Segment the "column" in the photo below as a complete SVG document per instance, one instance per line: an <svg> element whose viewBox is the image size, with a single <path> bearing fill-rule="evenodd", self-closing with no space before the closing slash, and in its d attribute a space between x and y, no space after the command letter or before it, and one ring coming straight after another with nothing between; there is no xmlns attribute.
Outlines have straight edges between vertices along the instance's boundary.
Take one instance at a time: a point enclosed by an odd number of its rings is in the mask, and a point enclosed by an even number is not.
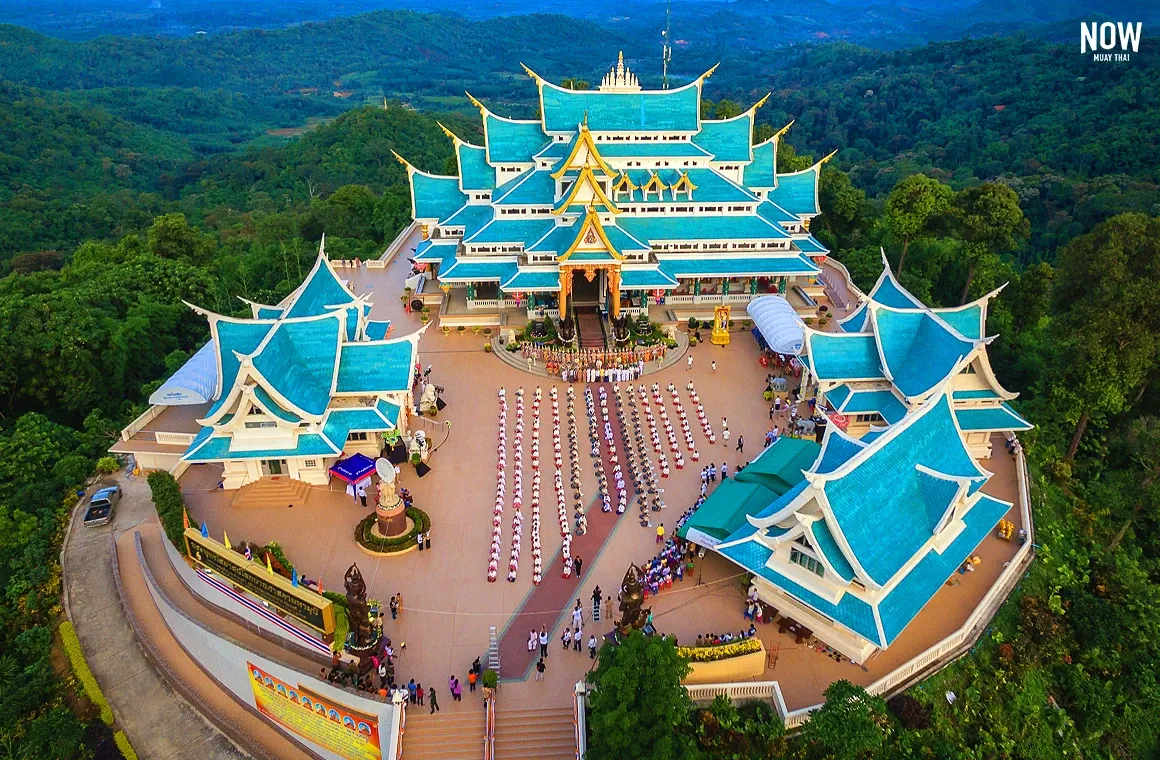
<svg viewBox="0 0 1160 760"><path fill-rule="evenodd" d="M612 268L606 270L609 283L609 289L611 301L610 312L612 319L618 318L620 311L620 271Z"/></svg>
<svg viewBox="0 0 1160 760"><path fill-rule="evenodd" d="M567 314L567 304L571 283L571 271L569 268L559 267L559 281L560 285L559 298L559 302L560 320L565 319Z"/></svg>

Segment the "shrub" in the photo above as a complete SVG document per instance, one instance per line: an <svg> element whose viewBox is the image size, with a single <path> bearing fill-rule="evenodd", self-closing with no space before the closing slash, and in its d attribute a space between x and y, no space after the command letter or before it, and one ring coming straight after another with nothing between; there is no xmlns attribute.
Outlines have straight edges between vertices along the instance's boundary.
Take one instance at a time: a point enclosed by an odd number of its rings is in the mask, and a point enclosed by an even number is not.
<svg viewBox="0 0 1160 760"><path fill-rule="evenodd" d="M735 320L728 320L727 325L728 328L733 328L735 325Z"/></svg>
<svg viewBox="0 0 1160 760"><path fill-rule="evenodd" d="M416 545L416 536L418 532L425 532L429 529L431 524L429 516L421 510L415 507L406 509L406 514L413 522L412 529L402 536L390 538L381 538L372 534L371 529L377 519L375 514L369 515L358 523L355 530L355 539L360 545L369 550L382 553L394 553L402 551Z"/></svg>
<svg viewBox="0 0 1160 760"><path fill-rule="evenodd" d="M88 666L74 628L72 622L66 621L60 625L59 630L64 648L72 666L73 671L91 702L99 708L101 720L107 725L112 725L114 718L111 708Z"/></svg>
<svg viewBox="0 0 1160 760"><path fill-rule="evenodd" d="M482 687L494 689L498 684L498 674L493 670L489 668L484 671L481 678Z"/></svg>
<svg viewBox="0 0 1160 760"><path fill-rule="evenodd" d="M450 326L444 325L440 327L440 329L443 335L449 335L449 334L451 330Z"/></svg>
<svg viewBox="0 0 1160 760"><path fill-rule="evenodd" d="M127 760L137 760L138 756L123 731L118 730L114 735L114 740L123 757Z"/></svg>
<svg viewBox="0 0 1160 760"><path fill-rule="evenodd" d="M929 707L914 697L907 694L900 694L889 700L887 704L888 709L897 717L904 728L914 730L928 729L931 725L931 716Z"/></svg>
<svg viewBox="0 0 1160 760"><path fill-rule="evenodd" d="M490 336L493 334L493 330L489 327L484 327L482 330L482 334L486 336Z"/></svg>
<svg viewBox="0 0 1160 760"><path fill-rule="evenodd" d="M184 542L182 538L184 531L184 516L185 506L179 485L170 473L160 470L149 473L147 478L152 494L152 498L165 534L174 545L184 552Z"/></svg>
<svg viewBox="0 0 1160 760"><path fill-rule="evenodd" d="M763 398L767 401L772 401L774 394L774 392L770 390L763 391Z"/></svg>
<svg viewBox="0 0 1160 760"><path fill-rule="evenodd" d="M491 353L493 349L492 348L492 343L488 342L484 344L484 351L488 353Z"/></svg>
<svg viewBox="0 0 1160 760"><path fill-rule="evenodd" d="M461 334L465 333L467 328L462 325L460 325L455 328L457 333Z"/></svg>
<svg viewBox="0 0 1160 760"><path fill-rule="evenodd" d="M698 343L697 337L691 336L689 339L689 345L692 346L696 346Z"/></svg>
<svg viewBox="0 0 1160 760"><path fill-rule="evenodd" d="M116 472L120 469L120 464L117 459L111 456L105 456L97 460L96 467L97 472L103 474L110 474Z"/></svg>
<svg viewBox="0 0 1160 760"><path fill-rule="evenodd" d="M742 640L715 646L689 647L677 647L678 655L690 662L711 662L754 653L761 650L760 641L756 638L747 638Z"/></svg>
<svg viewBox="0 0 1160 760"><path fill-rule="evenodd" d="M693 330L697 328L699 323L696 317L690 317L688 321L688 329Z"/></svg>

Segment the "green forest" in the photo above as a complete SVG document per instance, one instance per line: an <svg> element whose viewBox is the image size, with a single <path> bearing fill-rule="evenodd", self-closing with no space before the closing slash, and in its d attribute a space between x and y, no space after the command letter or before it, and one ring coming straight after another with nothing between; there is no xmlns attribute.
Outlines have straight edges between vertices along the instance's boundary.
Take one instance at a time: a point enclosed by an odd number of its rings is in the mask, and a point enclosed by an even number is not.
<svg viewBox="0 0 1160 760"><path fill-rule="evenodd" d="M773 91L759 118L758 138L796 118L777 159L785 171L838 149L822 175L822 214L811 227L864 288L877 276L883 248L905 286L932 305L955 305L1008 283L990 310L991 357L1004 385L1022 392L1016 406L1038 426L1024 438L1032 470L1038 553L1031 571L972 654L889 704L841 682L802 731L789 736L767 712L722 703L695 710L675 687L683 665L659 638L604 655L593 679L637 701L593 705L591 758L1143 758L1160 756L1160 390L1154 382L1160 358L1160 65L1145 47L1128 66L1092 65L1067 48L1014 36L940 43L889 53L835 44L730 55L706 86L706 116L731 116ZM640 44L593 25L550 15L477 21L387 11L286 29L184 39L110 38L70 44L10 26L0 30L0 402L0 758L105 757L111 738L60 656L60 537L77 489L152 389L206 340L205 324L181 300L236 314L240 297L275 302L306 274L324 232L333 257L375 256L409 219L406 177L392 149L425 170L453 172L452 146L436 122L478 141L478 115L461 93L466 88L499 113L534 114L534 86L518 69L520 59L550 78L595 81L620 49L641 56ZM716 61L695 50L679 63L693 77ZM300 137L269 132L305 125ZM638 66L647 85L654 65Z"/></svg>

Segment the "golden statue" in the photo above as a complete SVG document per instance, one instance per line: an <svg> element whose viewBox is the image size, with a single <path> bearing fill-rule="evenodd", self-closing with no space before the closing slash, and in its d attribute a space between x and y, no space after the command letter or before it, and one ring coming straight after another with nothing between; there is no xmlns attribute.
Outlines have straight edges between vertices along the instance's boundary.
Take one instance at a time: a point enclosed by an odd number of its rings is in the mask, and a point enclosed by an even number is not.
<svg viewBox="0 0 1160 760"><path fill-rule="evenodd" d="M722 304L715 307L713 326L711 337L711 342L716 345L724 346L730 343L729 323L731 308L729 305Z"/></svg>

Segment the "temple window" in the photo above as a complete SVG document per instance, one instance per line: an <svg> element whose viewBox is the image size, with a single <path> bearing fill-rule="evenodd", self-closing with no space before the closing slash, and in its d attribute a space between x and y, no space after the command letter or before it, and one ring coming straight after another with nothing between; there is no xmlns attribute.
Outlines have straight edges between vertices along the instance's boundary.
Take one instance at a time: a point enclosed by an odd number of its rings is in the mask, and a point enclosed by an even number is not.
<svg viewBox="0 0 1160 760"><path fill-rule="evenodd" d="M348 436L348 441L366 441L368 438L368 434L365 432L351 432Z"/></svg>
<svg viewBox="0 0 1160 760"><path fill-rule="evenodd" d="M271 421L258 421L254 422L245 422L245 429L265 429L274 428L277 426L275 422Z"/></svg>
<svg viewBox="0 0 1160 760"><path fill-rule="evenodd" d="M818 560L795 547L791 549L790 557L791 561L805 568L819 577L824 577L825 573L824 566Z"/></svg>

